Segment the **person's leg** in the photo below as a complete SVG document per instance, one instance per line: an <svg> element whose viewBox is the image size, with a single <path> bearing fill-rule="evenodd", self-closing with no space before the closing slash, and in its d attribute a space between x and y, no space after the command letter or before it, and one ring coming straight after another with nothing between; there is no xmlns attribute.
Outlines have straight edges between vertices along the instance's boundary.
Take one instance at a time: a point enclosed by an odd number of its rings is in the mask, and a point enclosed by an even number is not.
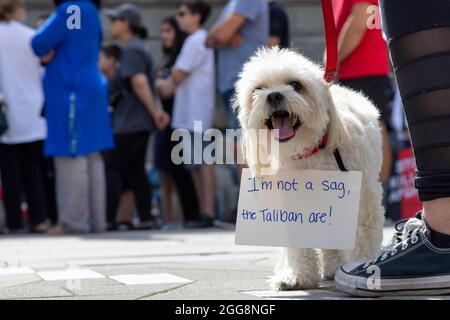
<svg viewBox="0 0 450 320"><path fill-rule="evenodd" d="M55 172L54 165L52 157L45 157L42 154L42 173L44 181L44 186L46 198L46 204L48 217L52 225L56 225L58 217L56 201L55 178Z"/></svg>
<svg viewBox="0 0 450 320"><path fill-rule="evenodd" d="M123 191L120 197L118 212L119 214L119 221L122 222L130 222L130 224L134 217L135 202L134 199L134 195L132 191Z"/></svg>
<svg viewBox="0 0 450 320"><path fill-rule="evenodd" d="M184 222L185 228L187 223L196 222L195 225L198 225L201 218L198 197L194 183L192 177L190 170L187 169L185 164L175 164L170 158L169 165L170 171L175 182L175 185L180 199L184 214ZM178 142L170 140L170 151L176 146Z"/></svg>
<svg viewBox="0 0 450 320"><path fill-rule="evenodd" d="M132 157L129 162L128 171L130 175L130 181L135 197L136 206L140 220L140 224L137 228L148 228L154 226L154 219L151 213L151 189L145 167L147 149L148 145L149 133L144 132L142 133L130 135L129 143L133 148L132 153L131 151Z"/></svg>
<svg viewBox="0 0 450 320"><path fill-rule="evenodd" d="M117 213L119 202L122 183L121 182L121 176L120 169L121 157L120 159L122 144L122 139L120 135L115 137L116 147L114 150L109 150L104 153L105 168L106 184L106 195L107 229L115 229L117 220Z"/></svg>
<svg viewBox="0 0 450 320"><path fill-rule="evenodd" d="M400 294L405 295L450 293L450 217L450 74L447 70L450 62L450 0L432 0L428 1L410 0L407 5L402 1L381 0L382 15L388 38L390 51L408 121L417 167L416 186L423 204L423 222L390 250L384 253L374 260L364 264L349 264L342 267L338 272L335 279L339 289L353 294L372 296Z"/></svg>
<svg viewBox="0 0 450 320"><path fill-rule="evenodd" d="M86 233L90 231L89 218L89 185L87 159L86 157L69 158L67 157L55 157L56 189L58 211L59 215L58 224L63 232Z"/></svg>
<svg viewBox="0 0 450 320"><path fill-rule="evenodd" d="M175 187L176 187L171 170L171 138L172 130L169 125L166 129L156 132L154 142L154 167L159 172L162 195L161 203L164 223L170 228L173 223L173 196L176 192Z"/></svg>
<svg viewBox="0 0 450 320"><path fill-rule="evenodd" d="M210 193L215 191L206 189L204 172L202 170L204 160L203 155L203 151L206 145L203 140L203 134L190 132L191 141L190 145L191 149L191 162L188 164L184 164L184 166L190 173L195 190L195 192L199 206L200 213L197 219L186 219L184 225L185 228L204 228L213 226L213 218L210 216L214 214L214 208L210 214L209 211L209 202L212 202L207 198Z"/></svg>
<svg viewBox="0 0 450 320"><path fill-rule="evenodd" d="M172 200L175 189L175 185L174 180L170 176L162 174L160 177L160 183L163 196L161 206L162 204L163 218L165 223L169 224L173 223Z"/></svg>
<svg viewBox="0 0 450 320"><path fill-rule="evenodd" d="M423 202L423 212L427 223L431 229L437 232L445 234L450 234L450 216L449 212L450 206L450 198L442 198L434 200Z"/></svg>
<svg viewBox="0 0 450 320"><path fill-rule="evenodd" d="M450 97L450 77L444 66L450 65L450 46L447 39L450 35L450 26L419 31L396 39L390 46L400 91L405 109L417 166L417 173L416 186L424 208L422 216L432 229L450 235L450 225L448 218L440 213L446 211L449 216L450 198L450 108L448 104Z"/></svg>
<svg viewBox="0 0 450 320"><path fill-rule="evenodd" d="M381 1L381 6L392 59L407 118L416 160L418 175L416 183L421 201L430 201L442 198L450 197L450 134L450 108L448 104L450 96L450 76L446 67L450 62L450 2L445 0L430 0L424 6L422 2L415 0L405 6L399 1Z"/></svg>
<svg viewBox="0 0 450 320"><path fill-rule="evenodd" d="M379 176L380 181L386 184L388 183L391 176L392 167L393 163L393 157L391 144L389 140L389 135L388 130L384 122L380 122L380 126L382 135L382 146L383 158L382 167Z"/></svg>
<svg viewBox="0 0 450 320"><path fill-rule="evenodd" d="M42 171L42 165L43 143L42 141L22 144L19 146L20 158L20 164L22 173L23 185L27 203L29 210L29 218L31 230L35 232L45 232L47 228L46 222L47 216L47 210L45 201L46 197L44 187Z"/></svg>
<svg viewBox="0 0 450 320"><path fill-rule="evenodd" d="M201 133L190 132L191 142L190 146L191 148L191 156L190 163L184 166L190 171L195 188L201 214L205 214L205 197L203 183L203 179L201 169L203 161L203 143L202 141L203 137Z"/></svg>
<svg viewBox="0 0 450 320"><path fill-rule="evenodd" d="M172 169L171 169L175 183L176 189L179 195L184 214L184 221L194 221L200 219L200 214L199 203L195 185L192 178L190 171L185 168L183 164L177 165L174 164Z"/></svg>
<svg viewBox="0 0 450 320"><path fill-rule="evenodd" d="M88 175L89 183L88 188L90 223L91 231L96 233L105 231L106 227L106 184L104 162L100 153L95 153L87 156L88 166Z"/></svg>
<svg viewBox="0 0 450 320"><path fill-rule="evenodd" d="M17 145L0 144L0 164L1 176L3 191L3 198L6 214L6 225L9 230L13 232L22 229L23 225L21 213L21 176L19 164L19 151Z"/></svg>
<svg viewBox="0 0 450 320"><path fill-rule="evenodd" d="M127 171L123 171L121 174L122 187L120 192L121 192L118 211L119 217L119 222L131 223L134 218L135 214L135 203L134 194L132 190L129 173Z"/></svg>
<svg viewBox="0 0 450 320"><path fill-rule="evenodd" d="M343 80L339 83L344 86L363 93L371 100L380 112L380 124L382 136L383 156L383 161L381 170L379 176L381 182L388 182L390 176L392 165L392 149L389 140L388 130L390 121L390 113L388 109L389 104L388 100L389 78L386 76L369 76L367 77L355 78Z"/></svg>
<svg viewBox="0 0 450 320"><path fill-rule="evenodd" d="M199 203L197 194L195 186L190 171L186 169L183 164L178 165L172 164L171 171L177 192L180 198L181 205L183 209L185 221L194 220L200 219L200 214Z"/></svg>
<svg viewBox="0 0 450 320"><path fill-rule="evenodd" d="M216 189L215 184L215 176L214 167L211 165L204 164L200 167L201 181L201 187L203 196L202 201L203 205L202 212L208 215L211 219L215 219L215 193Z"/></svg>
<svg viewBox="0 0 450 320"><path fill-rule="evenodd" d="M202 178L201 173L200 166L198 166L190 170L193 182L195 187L196 193L198 195L198 199L200 206L200 210L203 214L204 207L204 203L203 201L204 197L204 194L202 194L203 190L202 185Z"/></svg>
<svg viewBox="0 0 450 320"><path fill-rule="evenodd" d="M215 220L215 198L216 194L215 175L214 166L205 163L205 159L203 158L204 152L209 143L205 141L202 133L202 142L203 140L201 151L202 164L199 169L200 177L200 186L201 192L200 194L202 213L208 216L211 220Z"/></svg>

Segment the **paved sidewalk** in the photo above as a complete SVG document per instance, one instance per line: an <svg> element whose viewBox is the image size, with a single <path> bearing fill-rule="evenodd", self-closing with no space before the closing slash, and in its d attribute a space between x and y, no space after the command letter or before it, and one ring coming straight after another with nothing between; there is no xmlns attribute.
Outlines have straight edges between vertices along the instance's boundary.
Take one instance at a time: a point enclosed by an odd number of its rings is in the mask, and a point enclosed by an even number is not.
<svg viewBox="0 0 450 320"><path fill-rule="evenodd" d="M332 281L324 282L318 290L279 292L270 291L265 278L270 275L276 260L277 249L264 247L254 247L234 246L234 231L215 228L209 230L187 231L117 232L98 235L53 237L43 236L0 236L0 299L195 299L264 299L268 298L283 299L351 299L352 297L337 292ZM386 240L392 234L392 230L386 228L385 235ZM449 299L450 297L431 297L431 299Z"/></svg>

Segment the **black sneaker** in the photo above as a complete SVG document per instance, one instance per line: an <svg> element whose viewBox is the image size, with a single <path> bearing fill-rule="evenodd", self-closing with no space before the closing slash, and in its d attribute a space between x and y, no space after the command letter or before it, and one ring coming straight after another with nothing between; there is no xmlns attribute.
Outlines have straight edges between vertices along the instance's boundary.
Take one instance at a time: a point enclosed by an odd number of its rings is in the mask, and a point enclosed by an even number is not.
<svg viewBox="0 0 450 320"><path fill-rule="evenodd" d="M350 263L343 266L336 273L335 280L338 289L351 295L370 297L394 295L438 295L450 293L450 249L443 249L435 247L429 240L429 231L423 221L420 228L414 230L411 235L374 260L366 263Z"/></svg>

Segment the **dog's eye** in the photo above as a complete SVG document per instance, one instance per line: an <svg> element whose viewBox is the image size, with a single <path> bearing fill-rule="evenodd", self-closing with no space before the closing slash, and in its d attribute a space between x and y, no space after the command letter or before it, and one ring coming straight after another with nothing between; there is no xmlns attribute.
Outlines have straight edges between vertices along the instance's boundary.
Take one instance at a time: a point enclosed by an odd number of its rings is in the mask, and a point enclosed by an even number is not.
<svg viewBox="0 0 450 320"><path fill-rule="evenodd" d="M288 84L296 91L298 91L302 89L304 87L297 81L293 81Z"/></svg>
<svg viewBox="0 0 450 320"><path fill-rule="evenodd" d="M254 92L262 90L262 87L258 87L254 88L253 92Z"/></svg>

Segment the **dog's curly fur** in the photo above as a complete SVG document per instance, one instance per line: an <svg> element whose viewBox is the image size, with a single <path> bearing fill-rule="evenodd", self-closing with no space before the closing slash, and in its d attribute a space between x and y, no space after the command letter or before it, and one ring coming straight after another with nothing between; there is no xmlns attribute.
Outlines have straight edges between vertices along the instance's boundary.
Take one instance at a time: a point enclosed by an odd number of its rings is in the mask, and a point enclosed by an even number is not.
<svg viewBox="0 0 450 320"><path fill-rule="evenodd" d="M244 66L236 86L235 106L242 129L243 152L253 174L260 175L261 166L255 160L259 151L248 146L257 144L249 133L250 129L267 129L267 121L275 109L287 111L293 119L299 119L301 126L295 129L295 135L288 140L279 143L279 154L266 156L280 168L297 169L340 170L332 152L338 148L348 170L362 171L363 175L360 206L359 210L356 247L352 250L324 250L283 248L278 264L270 281L272 288L282 290L317 288L321 278L332 279L338 268L346 262L368 260L374 258L380 250L384 217L384 211L382 205L382 189L378 178L382 163L382 144L378 111L368 99L361 94L338 85L328 86L323 79L323 69L295 51L276 48L268 49L262 48ZM311 156L300 160L294 160L293 156L307 152L320 143L325 133L329 134L326 148ZM268 102L268 94L279 92L284 97L276 107ZM301 84L301 88L291 85L294 81Z"/></svg>

